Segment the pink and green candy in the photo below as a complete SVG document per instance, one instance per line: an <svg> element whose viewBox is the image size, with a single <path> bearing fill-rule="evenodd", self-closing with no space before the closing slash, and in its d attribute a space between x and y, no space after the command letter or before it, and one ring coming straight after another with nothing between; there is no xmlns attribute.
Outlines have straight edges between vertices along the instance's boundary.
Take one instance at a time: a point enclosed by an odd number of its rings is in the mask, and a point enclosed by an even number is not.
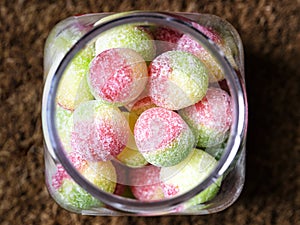
<svg viewBox="0 0 300 225"><path fill-rule="evenodd" d="M195 139L192 132L189 127L181 117L176 113L167 109L159 107L151 108L143 112L138 119L135 125L134 131L134 135L138 149L147 161L155 166L164 167L176 165L188 156L195 143Z"/></svg>
<svg viewBox="0 0 300 225"><path fill-rule="evenodd" d="M155 58L151 63L149 67L149 95L155 105L172 110L178 110L194 104L203 98L208 88L208 72L204 64L196 57L190 53L181 51L168 51Z"/></svg>
<svg viewBox="0 0 300 225"><path fill-rule="evenodd" d="M232 113L231 98L227 92L219 88L209 88L204 98L200 101L193 105L186 108L180 110L179 113L183 119L187 122L193 131L197 142L197 146L201 148L216 146L224 142L228 136L228 134L232 121Z"/></svg>

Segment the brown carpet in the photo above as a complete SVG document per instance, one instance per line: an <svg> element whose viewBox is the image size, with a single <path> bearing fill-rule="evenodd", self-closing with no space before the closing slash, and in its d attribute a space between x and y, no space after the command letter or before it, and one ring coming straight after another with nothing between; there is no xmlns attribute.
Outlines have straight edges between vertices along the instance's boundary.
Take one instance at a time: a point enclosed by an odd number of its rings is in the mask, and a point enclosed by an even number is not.
<svg viewBox="0 0 300 225"><path fill-rule="evenodd" d="M65 0L56 1L52 0L0 0L0 9L0 150L0 225L36 224L41 225L60 224L64 225L89 224L117 225L128 224L158 224L163 225L194 224L208 224L295 225L300 223L300 109L299 101L300 69L300 0L252 0L248 1L236 0L226 1L216 0L212 1L204 0L165 0L137 1L133 0L123 1L114 0L104 1L89 0L85 1ZM249 124L247 148L247 179L242 194L236 203L228 209L216 214L205 216L124 217L95 217L72 214L59 207L49 196L44 183L43 144L40 113L43 82L43 47L45 39L53 26L59 21L72 15L91 12L124 11L141 9L211 13L226 19L236 27L242 38L245 50L246 75L249 103Z"/></svg>

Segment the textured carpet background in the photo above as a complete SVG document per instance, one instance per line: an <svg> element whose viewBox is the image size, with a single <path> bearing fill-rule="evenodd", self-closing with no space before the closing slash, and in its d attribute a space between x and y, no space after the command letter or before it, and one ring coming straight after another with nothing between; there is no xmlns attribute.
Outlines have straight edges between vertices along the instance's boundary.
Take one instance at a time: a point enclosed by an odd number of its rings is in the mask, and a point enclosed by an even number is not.
<svg viewBox="0 0 300 225"><path fill-rule="evenodd" d="M300 72L299 68L300 58L300 0L287 0L277 1L259 0L243 1L239 0L223 1L219 0L211 1L204 0L198 1L179 0L123 1L112 0L106 1L89 0L85 1L65 0L58 1L22 0L0 0L0 167L0 225L15 224L40 224L44 225L57 224L112 224L158 224L162 225L195 224L208 224L295 225L300 223L300 111L299 100ZM50 197L44 184L43 148L40 113L43 82L43 46L48 33L58 21L75 14L94 12L125 11L136 9L198 12L215 14L231 22L241 35L245 51L245 66L249 105L249 124L247 148L247 176L244 189L238 201L228 209L216 214L205 216L120 217L94 217L72 214L59 207Z"/></svg>

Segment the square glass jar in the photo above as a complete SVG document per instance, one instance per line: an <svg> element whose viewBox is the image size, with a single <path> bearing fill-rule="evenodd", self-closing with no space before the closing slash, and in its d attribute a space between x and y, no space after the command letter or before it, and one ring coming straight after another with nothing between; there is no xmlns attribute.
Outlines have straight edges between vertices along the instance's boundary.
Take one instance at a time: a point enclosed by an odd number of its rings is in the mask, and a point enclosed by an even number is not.
<svg viewBox="0 0 300 225"><path fill-rule="evenodd" d="M164 215L198 215L214 213L229 207L240 195L245 179L245 145L247 125L247 103L245 86L242 42L236 30L226 21L214 15L194 13L176 13L135 11L123 13L101 13L81 15L68 18L57 24L50 33L45 45L44 60L44 73L45 83L43 97L42 116L44 139L45 171L46 183L50 194L57 203L69 211L90 215L141 215L145 216ZM189 117L189 112L200 108L201 104L204 121L194 126L193 116ZM151 120L149 127L142 127L142 118L149 119L150 110L161 110L159 116ZM105 92L98 92L98 86L110 85ZM180 121L180 132L173 132L175 125ZM179 161L173 162L173 155L182 155ZM137 134L140 129L140 135L152 134L150 138L142 138ZM229 104L222 102L216 101L225 96ZM92 78L94 69L98 74L95 82ZM138 78L131 76L133 71L138 71ZM110 124L98 122L105 117ZM159 152L154 156L147 153L152 151ZM155 66L168 64L161 69ZM109 134L112 125L116 129ZM160 76L164 77L160 80L154 80ZM229 123L226 129L224 123ZM124 131L127 124L129 129ZM120 117L121 113L125 120Z"/></svg>

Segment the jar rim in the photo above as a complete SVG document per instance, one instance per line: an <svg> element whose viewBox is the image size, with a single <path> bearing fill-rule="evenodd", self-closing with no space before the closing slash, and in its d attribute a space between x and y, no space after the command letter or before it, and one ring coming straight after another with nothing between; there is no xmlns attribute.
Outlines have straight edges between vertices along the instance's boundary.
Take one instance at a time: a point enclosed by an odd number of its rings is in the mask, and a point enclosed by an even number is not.
<svg viewBox="0 0 300 225"><path fill-rule="evenodd" d="M190 199L216 181L228 168L234 159L240 148L245 132L247 122L246 101L244 86L241 80L224 55L207 37L189 23L170 13L149 11L135 11L104 22L96 26L82 37L66 54L58 66L50 81L49 86L46 91L44 89L43 106L43 130L48 139L46 142L48 148L52 148L54 153L58 160L64 167L68 174L83 188L104 203L118 209L133 213L140 212L148 213L175 209L179 205ZM197 39L209 53L214 55L215 59L220 65L224 72L226 78L233 102L233 119L228 141L224 152L219 160L217 165L205 180L189 191L180 195L167 199L157 201L147 202L125 198L102 191L86 180L74 167L66 155L61 144L55 123L56 92L62 75L74 56L91 41L100 34L114 27L129 23L152 23L169 26L188 34Z"/></svg>

